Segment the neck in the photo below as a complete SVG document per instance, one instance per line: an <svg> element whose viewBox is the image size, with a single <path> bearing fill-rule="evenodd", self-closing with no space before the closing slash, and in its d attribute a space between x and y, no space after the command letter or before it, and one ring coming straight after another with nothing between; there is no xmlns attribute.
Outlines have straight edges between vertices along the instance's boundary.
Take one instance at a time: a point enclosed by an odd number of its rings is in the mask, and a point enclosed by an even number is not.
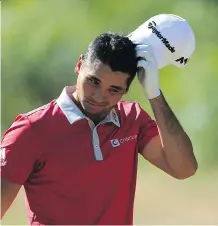
<svg viewBox="0 0 218 226"><path fill-rule="evenodd" d="M77 91L75 91L70 93L69 94L69 95L73 101L83 114L86 116L96 125L101 121L108 115L104 113L96 114L91 114L85 111L83 108L78 96Z"/></svg>

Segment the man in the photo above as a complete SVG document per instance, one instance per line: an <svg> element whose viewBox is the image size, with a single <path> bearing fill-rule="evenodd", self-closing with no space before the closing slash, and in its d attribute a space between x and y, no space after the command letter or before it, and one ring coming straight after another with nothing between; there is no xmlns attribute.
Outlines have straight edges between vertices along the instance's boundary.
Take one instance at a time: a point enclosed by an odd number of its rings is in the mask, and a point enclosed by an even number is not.
<svg viewBox="0 0 218 226"><path fill-rule="evenodd" d="M2 139L1 149L3 158L1 170L2 184L2 218L13 201L22 185L25 187L29 224L78 225L102 224L121 225L133 224L133 207L135 192L138 152L151 163L175 178L184 179L193 175L197 168L197 163L193 153L192 143L173 113L159 88L158 77L158 68L151 47L147 45L136 45L129 38L111 33L104 33L96 38L89 46L87 53L79 58L75 71L78 76L76 86L65 87L59 97L48 104L31 112L17 116L14 123L5 133ZM154 112L156 122L142 109L138 103L121 101L122 96L128 92L129 87L138 69L139 79Z"/></svg>

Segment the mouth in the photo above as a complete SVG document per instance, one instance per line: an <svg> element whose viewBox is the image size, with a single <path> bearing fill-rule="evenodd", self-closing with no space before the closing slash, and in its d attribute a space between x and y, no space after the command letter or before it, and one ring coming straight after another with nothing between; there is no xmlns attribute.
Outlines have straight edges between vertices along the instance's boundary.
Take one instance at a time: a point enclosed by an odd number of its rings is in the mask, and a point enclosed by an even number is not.
<svg viewBox="0 0 218 226"><path fill-rule="evenodd" d="M98 105L100 104L93 103L89 101L86 101L88 104L96 107L105 107L102 105Z"/></svg>
<svg viewBox="0 0 218 226"><path fill-rule="evenodd" d="M89 110L92 112L99 112L103 110L104 110L104 106L102 105L97 104L87 101L85 101L89 107Z"/></svg>

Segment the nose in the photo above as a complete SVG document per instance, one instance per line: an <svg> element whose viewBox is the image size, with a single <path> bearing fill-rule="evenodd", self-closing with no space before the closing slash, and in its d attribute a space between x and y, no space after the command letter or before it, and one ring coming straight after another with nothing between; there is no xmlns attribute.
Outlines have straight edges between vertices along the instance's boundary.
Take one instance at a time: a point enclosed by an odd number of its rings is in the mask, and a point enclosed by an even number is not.
<svg viewBox="0 0 218 226"><path fill-rule="evenodd" d="M96 103L102 103L103 102L105 98L103 92L100 88L98 88L94 90L92 97Z"/></svg>

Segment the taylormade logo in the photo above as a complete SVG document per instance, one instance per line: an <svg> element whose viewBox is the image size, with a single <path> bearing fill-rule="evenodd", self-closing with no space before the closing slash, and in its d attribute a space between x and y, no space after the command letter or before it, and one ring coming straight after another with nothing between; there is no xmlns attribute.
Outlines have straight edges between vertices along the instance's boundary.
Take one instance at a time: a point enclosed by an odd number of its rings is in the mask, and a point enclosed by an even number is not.
<svg viewBox="0 0 218 226"><path fill-rule="evenodd" d="M161 32L157 30L155 21L152 21L148 23L148 29L152 29L152 33L154 33L163 43L173 54L175 51L175 47L172 47L167 39L162 36Z"/></svg>
<svg viewBox="0 0 218 226"><path fill-rule="evenodd" d="M137 135L136 134L134 135L117 140L119 139L116 139L110 140L112 147L116 147L119 146L123 143L127 142L131 140L133 140L137 138Z"/></svg>

